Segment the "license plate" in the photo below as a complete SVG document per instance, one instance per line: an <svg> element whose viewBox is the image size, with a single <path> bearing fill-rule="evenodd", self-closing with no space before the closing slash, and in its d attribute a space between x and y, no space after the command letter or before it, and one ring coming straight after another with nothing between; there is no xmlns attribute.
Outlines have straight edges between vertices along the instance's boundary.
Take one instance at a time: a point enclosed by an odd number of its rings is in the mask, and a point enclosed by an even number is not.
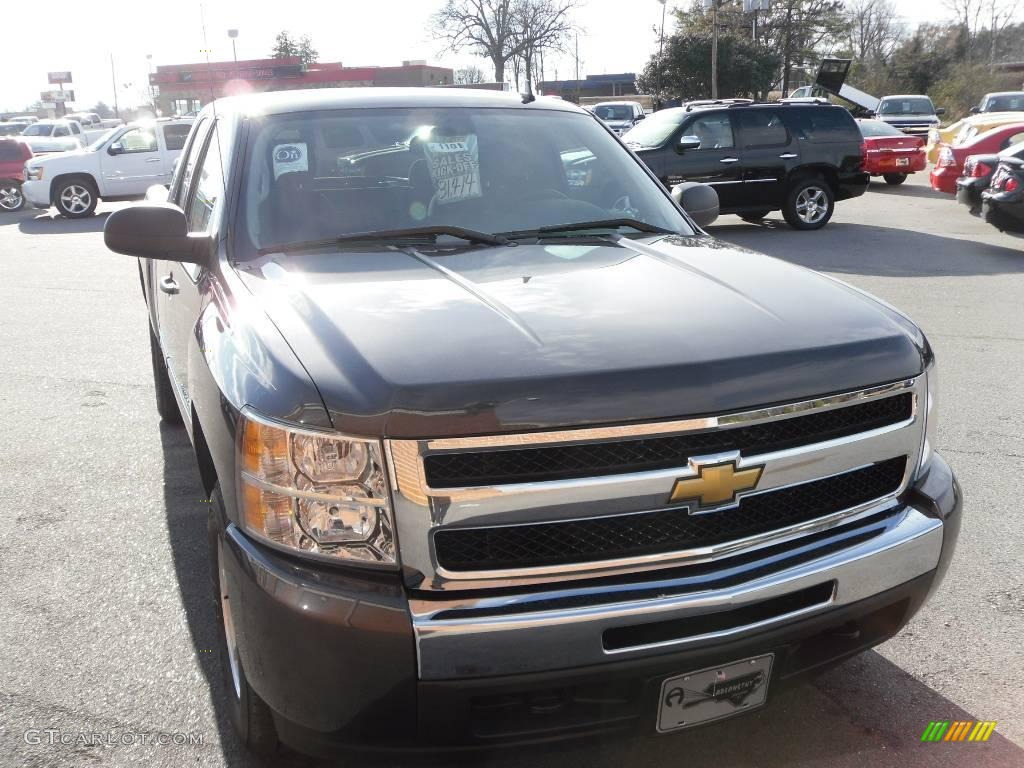
<svg viewBox="0 0 1024 768"><path fill-rule="evenodd" d="M896 163L897 167L909 166L909 158L897 158Z"/></svg>
<svg viewBox="0 0 1024 768"><path fill-rule="evenodd" d="M674 731L721 719L762 706L765 702L774 653L676 676L664 681L662 685L657 727L659 732Z"/></svg>

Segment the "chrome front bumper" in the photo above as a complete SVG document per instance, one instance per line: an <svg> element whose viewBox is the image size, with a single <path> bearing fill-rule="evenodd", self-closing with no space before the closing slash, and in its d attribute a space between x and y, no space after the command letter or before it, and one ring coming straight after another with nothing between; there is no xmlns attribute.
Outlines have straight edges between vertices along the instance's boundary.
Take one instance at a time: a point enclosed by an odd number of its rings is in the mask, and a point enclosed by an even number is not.
<svg viewBox="0 0 1024 768"><path fill-rule="evenodd" d="M588 595L585 588L522 595L453 599L410 599L421 681L508 675L585 666L612 661L639 658L743 636L805 616L811 616L870 597L938 569L943 545L943 522L909 506L900 506L887 518L883 529L864 541L733 586L671 595L654 594L644 599L614 601L614 590L604 590L612 602L580 605ZM606 630L736 610L825 583L832 583L831 596L815 604L725 630L685 635L666 641L608 650L603 639ZM688 579L685 575L673 581L658 581L655 592L671 593ZM549 605L564 603L555 609L531 609L530 603Z"/></svg>

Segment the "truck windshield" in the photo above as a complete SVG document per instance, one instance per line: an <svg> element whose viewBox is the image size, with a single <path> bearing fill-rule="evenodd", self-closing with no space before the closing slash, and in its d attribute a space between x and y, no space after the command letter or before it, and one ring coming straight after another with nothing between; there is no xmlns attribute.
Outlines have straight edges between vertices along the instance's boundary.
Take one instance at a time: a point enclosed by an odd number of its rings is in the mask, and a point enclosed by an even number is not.
<svg viewBox="0 0 1024 768"><path fill-rule="evenodd" d="M52 124L43 124L37 123L35 124L30 124L23 130L22 135L27 136L38 136L42 137L51 135L54 127Z"/></svg>
<svg viewBox="0 0 1024 768"><path fill-rule="evenodd" d="M529 231L588 222L631 219L654 229L692 235L693 231L665 192L591 115L553 110L455 107L366 109L303 112L259 118L248 147L239 232L244 233L251 252L275 245L393 231L454 228L485 234ZM622 235L639 236L639 229Z"/></svg>
<svg viewBox="0 0 1024 768"><path fill-rule="evenodd" d="M883 100L880 109L880 114L887 115L930 115L934 114L934 107L930 99L926 97L911 97L909 98L899 98Z"/></svg>
<svg viewBox="0 0 1024 768"><path fill-rule="evenodd" d="M633 127L624 137L624 141L628 144L640 147L657 147L664 143L683 121L688 113L681 109L670 109L654 113Z"/></svg>

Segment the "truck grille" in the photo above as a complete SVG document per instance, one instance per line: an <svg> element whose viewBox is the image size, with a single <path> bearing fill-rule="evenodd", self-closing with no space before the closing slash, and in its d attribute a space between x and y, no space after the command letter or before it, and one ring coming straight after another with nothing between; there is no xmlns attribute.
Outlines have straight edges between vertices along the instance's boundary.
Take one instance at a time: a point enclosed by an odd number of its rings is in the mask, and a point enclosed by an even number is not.
<svg viewBox="0 0 1024 768"><path fill-rule="evenodd" d="M856 405L747 426L704 432L639 439L505 450L432 454L424 458L424 470L428 485L434 489L484 486L594 477L686 466L690 457L740 449L745 455L760 454L848 436L906 421L913 416L913 396L909 392Z"/></svg>
<svg viewBox="0 0 1024 768"><path fill-rule="evenodd" d="M709 514L691 515L679 508L642 513L558 522L479 528L443 528L436 531L433 540L439 565L450 571L480 571L538 567L639 556L720 543L795 525L861 505L898 491L904 477L907 459L905 455L831 477L744 497L737 508Z"/></svg>

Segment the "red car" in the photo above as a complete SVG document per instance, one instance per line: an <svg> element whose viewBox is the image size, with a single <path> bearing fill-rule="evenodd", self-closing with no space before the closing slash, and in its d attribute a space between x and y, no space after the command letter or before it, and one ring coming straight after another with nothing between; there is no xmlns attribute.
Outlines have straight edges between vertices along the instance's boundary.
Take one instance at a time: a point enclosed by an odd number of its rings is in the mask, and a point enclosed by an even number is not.
<svg viewBox="0 0 1024 768"><path fill-rule="evenodd" d="M909 135L886 123L878 120L857 120L863 140L864 171L873 176L882 176L886 183L894 185L902 184L910 173L924 170L927 163L924 137Z"/></svg>
<svg viewBox="0 0 1024 768"><path fill-rule="evenodd" d="M16 211L23 207L24 199L21 188L25 164L33 155L31 148L25 143L12 139L0 139L0 211Z"/></svg>
<svg viewBox="0 0 1024 768"><path fill-rule="evenodd" d="M941 144L936 163L930 175L931 187L937 191L956 195L956 181L961 176L966 158L971 155L994 154L1016 143L1024 140L1024 122L1018 122L991 129L962 144L951 146L947 144Z"/></svg>

